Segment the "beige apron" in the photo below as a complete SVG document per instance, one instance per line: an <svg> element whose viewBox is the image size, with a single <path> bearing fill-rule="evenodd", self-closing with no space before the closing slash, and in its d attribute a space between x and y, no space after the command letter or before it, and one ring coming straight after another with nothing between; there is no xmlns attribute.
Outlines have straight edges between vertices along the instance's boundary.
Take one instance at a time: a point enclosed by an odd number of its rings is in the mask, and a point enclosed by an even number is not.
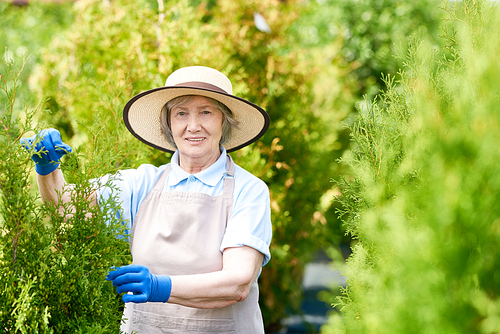
<svg viewBox="0 0 500 334"><path fill-rule="evenodd" d="M222 196L211 196L201 193L175 192L162 192L171 168L169 164L153 188L141 204L135 218L131 233L131 249L134 264L146 265L154 275L184 275L214 272L222 269L222 255L220 248L227 222L232 212L234 181L234 163L228 154L227 159L227 171L224 175L224 188ZM253 282L249 296L246 300L227 307L215 309L200 309L165 303L144 303L140 304L126 303L124 318L128 319L121 329L128 334L134 331L140 334L179 333L264 333L263 323L258 301L258 289L257 282Z"/></svg>

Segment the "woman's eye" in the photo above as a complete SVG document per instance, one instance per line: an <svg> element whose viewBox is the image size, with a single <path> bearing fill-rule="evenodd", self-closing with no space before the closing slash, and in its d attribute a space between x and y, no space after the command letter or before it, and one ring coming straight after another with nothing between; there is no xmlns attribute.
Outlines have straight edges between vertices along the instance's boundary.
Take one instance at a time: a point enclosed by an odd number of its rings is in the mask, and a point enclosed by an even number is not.
<svg viewBox="0 0 500 334"><path fill-rule="evenodd" d="M185 116L186 114L186 112L179 112L178 111L177 116Z"/></svg>
<svg viewBox="0 0 500 334"><path fill-rule="evenodd" d="M202 110L202 114L208 114L212 113L208 110L204 110L203 112Z"/></svg>

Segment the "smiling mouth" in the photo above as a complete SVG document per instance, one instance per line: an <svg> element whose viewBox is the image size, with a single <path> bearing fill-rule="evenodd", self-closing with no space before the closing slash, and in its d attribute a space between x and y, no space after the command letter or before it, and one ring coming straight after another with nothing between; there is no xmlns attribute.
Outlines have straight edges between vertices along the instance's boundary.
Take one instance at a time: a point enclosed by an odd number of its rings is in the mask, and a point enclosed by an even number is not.
<svg viewBox="0 0 500 334"><path fill-rule="evenodd" d="M189 142L200 142L206 139L205 138L205 137L201 138L186 138L185 140Z"/></svg>

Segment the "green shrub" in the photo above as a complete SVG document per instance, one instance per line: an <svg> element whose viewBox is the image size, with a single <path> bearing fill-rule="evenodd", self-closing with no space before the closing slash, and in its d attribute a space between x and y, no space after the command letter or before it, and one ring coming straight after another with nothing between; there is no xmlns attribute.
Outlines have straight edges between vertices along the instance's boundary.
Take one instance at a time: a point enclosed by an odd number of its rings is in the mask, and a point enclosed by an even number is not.
<svg viewBox="0 0 500 334"><path fill-rule="evenodd" d="M42 205L36 189L33 185L33 166L29 152L19 144L19 138L38 131L39 127L33 128L33 118L40 113L41 104L33 110L28 107L18 110L15 102L19 87L20 69L16 68L12 59L5 59L0 76L0 90L5 93L7 102L0 113L0 150L4 156L0 160L0 327L4 333L100 333L119 332L122 312L122 304L111 283L104 280L111 266L129 262L127 243L117 237L123 234L122 222L113 217L117 207L112 199L102 205L91 207L87 199L93 188L90 179L96 177L95 167L100 166L99 171L112 169L104 167L102 162L110 160L102 151L104 144L93 142L89 145L94 151L94 156L89 160L77 150L62 164L66 179L77 184L71 194L72 206L57 207L52 204ZM101 130L98 124L89 128L89 133L96 133Z"/></svg>
<svg viewBox="0 0 500 334"><path fill-rule="evenodd" d="M497 199L500 195L499 151L500 133L500 114L498 110L500 99L500 64L497 59L500 48L499 7L483 1L464 1L445 6L449 19L443 27L446 37L442 47L450 52L444 57L425 42L412 41L405 59L406 65L398 81L386 77L388 90L366 109L361 109L356 123L351 129L356 148L346 160L355 174L339 181L343 186L343 195L339 199L344 205L343 217L348 229L358 241L348 262L348 285L338 303L342 316L332 315L330 323L322 329L324 333L500 333L500 276L498 270L500 259L500 206Z"/></svg>

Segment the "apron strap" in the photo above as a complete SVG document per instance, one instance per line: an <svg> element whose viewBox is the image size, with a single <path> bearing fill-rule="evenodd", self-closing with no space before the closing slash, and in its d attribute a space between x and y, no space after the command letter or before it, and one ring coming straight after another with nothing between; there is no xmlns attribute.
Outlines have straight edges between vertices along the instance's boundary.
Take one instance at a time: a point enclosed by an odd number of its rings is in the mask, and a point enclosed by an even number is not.
<svg viewBox="0 0 500 334"><path fill-rule="evenodd" d="M161 193L166 182L166 180L171 170L171 164L169 163L164 170L157 181L154 186L151 190L154 190ZM134 237L137 224L134 222L132 225L129 237L129 243L130 251L132 252L133 239ZM148 198L149 194L149 192L147 196Z"/></svg>
<svg viewBox="0 0 500 334"><path fill-rule="evenodd" d="M151 189L158 191L162 191L166 182L168 176L172 168L170 162L166 167L164 171L162 173L160 177L153 188Z"/></svg>
<svg viewBox="0 0 500 334"><path fill-rule="evenodd" d="M224 180L223 197L225 203L227 208L227 220L229 220L232 214L233 208L233 204L234 182L234 177L235 165L231 157L227 155L226 171L223 175Z"/></svg>

